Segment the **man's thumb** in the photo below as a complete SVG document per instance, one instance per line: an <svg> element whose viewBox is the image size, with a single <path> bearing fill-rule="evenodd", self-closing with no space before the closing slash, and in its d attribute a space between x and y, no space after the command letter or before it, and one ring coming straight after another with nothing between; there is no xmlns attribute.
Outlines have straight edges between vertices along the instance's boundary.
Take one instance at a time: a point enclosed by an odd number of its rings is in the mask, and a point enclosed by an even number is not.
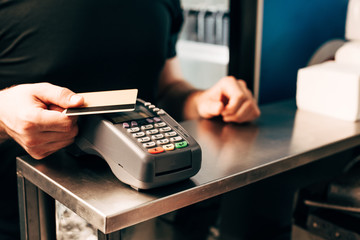
<svg viewBox="0 0 360 240"><path fill-rule="evenodd" d="M70 99L69 103L69 107L74 107L81 106L84 102L84 100L82 96L75 94L71 96Z"/></svg>
<svg viewBox="0 0 360 240"><path fill-rule="evenodd" d="M83 97L79 95L76 94L67 88L61 87L47 83L39 83L37 87L36 86L37 92L37 97L43 102L48 105L55 105L64 108L78 107L82 105L83 105L84 101Z"/></svg>

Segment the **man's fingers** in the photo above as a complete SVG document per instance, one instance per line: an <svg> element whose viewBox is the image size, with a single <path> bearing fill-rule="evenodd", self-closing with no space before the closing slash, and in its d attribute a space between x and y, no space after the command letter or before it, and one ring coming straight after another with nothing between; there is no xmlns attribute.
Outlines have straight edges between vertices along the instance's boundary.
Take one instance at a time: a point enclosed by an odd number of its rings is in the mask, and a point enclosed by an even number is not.
<svg viewBox="0 0 360 240"><path fill-rule="evenodd" d="M246 83L242 80L238 80L233 77L225 77L218 82L213 90L215 98L220 94L220 98L227 101L223 101L225 105L219 113L223 118L224 121L229 122L237 122L239 123L244 122L251 121L255 119L260 116L260 112L250 90L247 88ZM211 108L211 104L207 104L204 108ZM214 111L212 116L216 116L216 112Z"/></svg>
<svg viewBox="0 0 360 240"><path fill-rule="evenodd" d="M203 92L198 99L197 103L199 115L205 118L209 118L221 115L226 122L236 122L240 123L242 122L251 121L257 118L260 114L260 112L250 90L246 87L246 83L242 80L238 80L233 77L226 77L221 79L218 83L211 88Z"/></svg>
<svg viewBox="0 0 360 240"><path fill-rule="evenodd" d="M223 120L226 122L236 122L240 123L254 120L260 116L260 111L256 104L253 103L255 102L247 101L241 107L235 114L229 115L223 115Z"/></svg>
<svg viewBox="0 0 360 240"><path fill-rule="evenodd" d="M200 103L198 108L199 114L201 117L206 118L211 118L220 115L220 114L224 107L223 103L220 101L207 100Z"/></svg>
<svg viewBox="0 0 360 240"><path fill-rule="evenodd" d="M236 113L243 103L249 100L252 96L248 89L247 90L246 85L244 81L240 80L236 80L236 79L232 77L228 77L224 79L223 80L222 89L222 93L228 100L228 102L223 112L221 113L224 115L231 115Z"/></svg>
<svg viewBox="0 0 360 240"><path fill-rule="evenodd" d="M50 142L44 145L40 146L36 148L31 148L25 149L32 157L36 159L40 159L44 158L61 149L69 145L74 142L74 141L73 137L72 139L68 139L61 141L54 142Z"/></svg>
<svg viewBox="0 0 360 240"><path fill-rule="evenodd" d="M43 145L49 143L65 141L70 140L75 138L78 133L78 129L77 125L75 125L67 132L43 132L39 133L35 141L36 141L34 145L32 146Z"/></svg>
<svg viewBox="0 0 360 240"><path fill-rule="evenodd" d="M36 86L36 90L35 94L38 98L39 100L43 102L47 105L56 105L62 108L78 107L84 104L84 98L76 94L70 90L66 88L57 86L47 83L38 83Z"/></svg>
<svg viewBox="0 0 360 240"><path fill-rule="evenodd" d="M73 128L76 123L77 119L76 117L69 117L62 113L58 111L49 110L45 109L37 109L37 111L33 111L31 117L28 118L32 120L24 123L26 126L22 127L26 130L31 131L39 131L43 132L47 131L54 132L69 132Z"/></svg>

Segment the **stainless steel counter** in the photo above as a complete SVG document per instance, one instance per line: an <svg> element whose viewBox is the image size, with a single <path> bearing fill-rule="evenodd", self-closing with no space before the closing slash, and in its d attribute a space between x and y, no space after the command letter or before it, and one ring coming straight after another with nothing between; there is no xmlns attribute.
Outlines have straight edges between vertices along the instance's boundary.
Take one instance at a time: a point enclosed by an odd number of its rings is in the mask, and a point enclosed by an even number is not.
<svg viewBox="0 0 360 240"><path fill-rule="evenodd" d="M156 189L138 192L117 180L103 160L95 158L75 159L63 150L41 161L34 160L28 156L24 156L17 159L17 164L21 210L24 221L22 228L23 232L29 231L28 223L31 196L27 186L41 194L35 194L38 200L44 195L42 191L63 204L96 227L106 235L135 224L230 191L252 183L354 147L360 144L360 123L348 122L308 112L296 110L295 102L291 100L261 106L262 114L258 120L250 124L239 125L235 124L225 124L217 120L204 120L183 122L182 124L194 137L202 147L203 155L201 171L189 180ZM27 236L32 234L23 234Z"/></svg>

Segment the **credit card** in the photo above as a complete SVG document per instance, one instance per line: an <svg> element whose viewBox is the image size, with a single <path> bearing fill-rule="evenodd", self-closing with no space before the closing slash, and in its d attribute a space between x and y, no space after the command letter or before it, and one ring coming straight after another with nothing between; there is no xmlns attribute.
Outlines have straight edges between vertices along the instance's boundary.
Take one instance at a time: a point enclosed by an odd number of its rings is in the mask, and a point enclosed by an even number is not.
<svg viewBox="0 0 360 240"><path fill-rule="evenodd" d="M84 97L84 105L80 107L76 108L69 108L64 110L64 113L69 116L73 116L95 114L99 114L119 112L132 111L135 109L136 101L137 97L138 89L128 89L124 90L120 90L104 91L95 92L77 93Z"/></svg>

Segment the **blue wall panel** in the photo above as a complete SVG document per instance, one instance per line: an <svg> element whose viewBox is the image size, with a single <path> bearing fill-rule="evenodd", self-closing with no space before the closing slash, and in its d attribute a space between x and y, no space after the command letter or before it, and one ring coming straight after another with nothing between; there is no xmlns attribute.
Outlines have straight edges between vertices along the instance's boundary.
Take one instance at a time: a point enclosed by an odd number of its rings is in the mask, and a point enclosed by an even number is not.
<svg viewBox="0 0 360 240"><path fill-rule="evenodd" d="M306 66L312 55L322 44L329 40L337 38L343 39L345 31L345 23L348 0L264 0L263 29L259 94L259 104L295 97L297 72L299 68Z"/></svg>

